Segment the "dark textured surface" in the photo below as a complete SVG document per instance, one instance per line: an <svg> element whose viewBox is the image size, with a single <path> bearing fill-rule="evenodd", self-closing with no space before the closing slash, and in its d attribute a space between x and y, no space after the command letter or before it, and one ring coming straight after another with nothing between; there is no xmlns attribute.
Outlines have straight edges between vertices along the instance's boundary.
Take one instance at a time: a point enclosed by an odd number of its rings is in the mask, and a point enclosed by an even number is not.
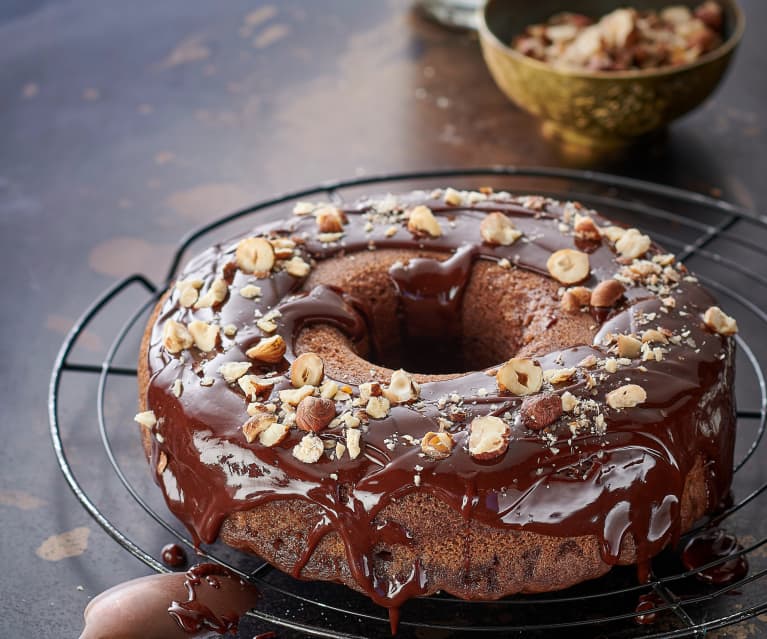
<svg viewBox="0 0 767 639"><path fill-rule="evenodd" d="M0 587L3 637L76 637L88 598L120 581L149 572L108 538L80 507L63 482L49 447L45 401L48 373L63 334L92 298L115 279L138 270L160 278L176 240L189 228L253 200L324 179L390 170L503 163L593 166L705 192L721 190L724 197L758 209L767 202L763 173L767 158L763 37L767 8L760 0L742 1L750 25L732 70L711 102L676 125L659 145L629 154L628 158L596 162L563 154L540 138L531 119L511 106L491 82L473 38L443 31L411 16L407 2L296 1L268 4L238 0L101 3L91 0L16 0L0 5L0 214L4 300L0 313L5 334L0 343L4 371L0 385L4 443L0 453L0 509L4 572ZM96 450L93 405L74 405L67 414L90 428L67 438L76 462L85 469ZM49 562L60 547L43 541L70 530L80 542L88 529L87 550L79 556ZM120 487L96 474L92 479L100 503L115 504L126 497ZM105 341L96 329L83 342L82 359L97 360ZM754 620L718 636L759 637L767 628L762 621ZM753 463L744 471L755 484L766 477ZM251 637L267 628L249 622L243 636ZM158 555L167 535L146 548Z"/></svg>

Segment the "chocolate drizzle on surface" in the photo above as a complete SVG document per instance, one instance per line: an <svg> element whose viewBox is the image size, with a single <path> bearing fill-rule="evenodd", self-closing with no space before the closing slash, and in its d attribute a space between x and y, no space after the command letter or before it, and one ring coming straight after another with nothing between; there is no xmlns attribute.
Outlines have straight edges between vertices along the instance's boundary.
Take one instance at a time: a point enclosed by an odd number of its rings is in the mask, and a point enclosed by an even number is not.
<svg viewBox="0 0 767 639"><path fill-rule="evenodd" d="M708 528L693 536L686 544L682 553L682 561L687 570L695 570L697 579L705 583L717 586L729 585L742 579L747 575L749 567L747 560L742 553L743 549L735 536L719 528ZM703 567L714 562L719 562L707 568ZM719 561L728 557L732 557L724 561Z"/></svg>
<svg viewBox="0 0 767 639"><path fill-rule="evenodd" d="M474 521L501 530L528 531L554 537L596 537L602 561L614 566L631 547L634 561L644 564L683 533L681 507L687 477L696 470L705 476L707 500L700 511L711 511L728 492L731 479L735 416L732 393L734 340L706 329L700 317L715 302L682 267L663 262L661 249L653 245L638 269L673 270L672 294L653 291L644 273L629 281L620 306L593 314L593 341L534 355L543 370L574 369L572 376L546 385L549 390L583 403L582 424L568 414L540 433L523 427L517 415L522 398L501 392L483 369L421 383L417 401L393 405L385 417L368 422L360 456L323 454L315 463L303 463L291 453L307 433L293 428L276 447L246 441L240 428L248 419L248 402L239 388L214 373L225 363L248 361L245 352L265 336L254 320L277 309L277 332L287 343L284 359L273 365L253 362L251 374L271 377L268 402L291 387L288 372L300 331L311 324L331 324L346 334L355 344L370 338L370 325L377 320L365 303L330 285L302 290L304 279L279 269L257 282L262 292L255 301L235 293L255 279L231 267L236 241L211 248L187 265L179 279L201 281L205 290L222 271L230 275L228 299L218 307L195 309L180 305L178 292L172 291L163 302L149 339L148 366L152 378L141 404L155 413L151 458L170 510L188 527L197 542L214 542L226 517L279 500L300 500L321 512L292 571L298 577L318 546L331 531L340 537L355 587L392 611L408 598L436 591L438 583L418 559L394 577L375 568L381 545L413 544L412 534L378 517L396 499L427 492L463 517L467 529ZM546 264L552 252L577 245L567 220L586 211L576 204L496 194L449 205L422 192L399 198L394 206L381 207L381 200L364 200L343 210L347 222L340 237L319 238L313 215L295 218L268 231L275 238L295 238L297 252L308 264L383 248L436 252L442 258L410 260L388 271L399 296L402 331L415 368L421 356L412 345L436 335L461 336L456 318L471 271L480 261L549 276ZM171 318L184 323L197 320L235 327L237 333L223 336L211 352L191 348L173 356L162 347L162 324ZM472 458L467 449L468 427L474 416L497 415L511 425L508 452L489 461ZM402 444L403 437L418 442L426 432L448 428L440 421L446 397L456 397L456 418L449 430L455 446L445 460L425 457L419 446ZM638 334L659 327L675 340L667 340L657 357L617 358L613 335ZM637 263L618 257L607 240L589 245L590 273L582 285L592 287ZM481 240L478 225L489 212L503 212L524 236L510 245L490 244ZM407 231L402 211L419 203L430 207L444 230L438 237L415 237ZM604 404L604 395L629 384L646 390L646 401L637 406L617 409ZM329 451L343 439L343 425L318 433ZM337 378L352 399L360 395L359 387ZM555 314L545 319L549 327L562 320ZM587 212L602 226L608 223L593 212Z"/></svg>
<svg viewBox="0 0 767 639"><path fill-rule="evenodd" d="M185 565L187 561L186 553L182 547L176 544L171 543L164 546L161 551L161 559L167 566L176 568Z"/></svg>
<svg viewBox="0 0 767 639"><path fill-rule="evenodd" d="M236 633L240 617L256 605L260 595L257 589L227 569L217 564L197 564L184 573L167 573L144 577L120 584L100 594L89 603L84 613L85 627L79 639L185 639L196 636L207 636L211 633Z"/></svg>

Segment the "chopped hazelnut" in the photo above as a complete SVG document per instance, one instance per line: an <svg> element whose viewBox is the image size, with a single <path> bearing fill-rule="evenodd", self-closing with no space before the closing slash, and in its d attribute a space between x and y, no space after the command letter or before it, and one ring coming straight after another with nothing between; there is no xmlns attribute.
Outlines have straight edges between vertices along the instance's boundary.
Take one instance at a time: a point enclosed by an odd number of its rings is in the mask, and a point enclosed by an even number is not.
<svg viewBox="0 0 767 639"><path fill-rule="evenodd" d="M219 366L218 371L227 382L232 383L236 382L240 378L247 373L251 366L251 362L228 362Z"/></svg>
<svg viewBox="0 0 767 639"><path fill-rule="evenodd" d="M442 229L436 218L427 206L419 205L409 211L408 224L408 230L417 235L421 235L425 234L434 237L438 237L442 235Z"/></svg>
<svg viewBox="0 0 767 639"><path fill-rule="evenodd" d="M324 364L322 358L318 355L311 352L307 352L297 357L291 366L290 371L291 384L295 387L300 387L308 384L314 386L319 386L324 376Z"/></svg>
<svg viewBox="0 0 767 639"><path fill-rule="evenodd" d="M135 415L134 420L142 426L150 430L156 425L157 421L154 411L150 410L140 412Z"/></svg>
<svg viewBox="0 0 767 639"><path fill-rule="evenodd" d="M590 271L589 256L585 253L572 249L562 249L553 253L547 261L547 268L550 274L558 281L563 284L568 285L575 284L582 281L588 277Z"/></svg>
<svg viewBox="0 0 767 639"><path fill-rule="evenodd" d="M646 401L647 397L646 391L641 386L634 384L626 384L606 394L606 402L611 408L618 409L634 407Z"/></svg>
<svg viewBox="0 0 767 639"><path fill-rule="evenodd" d="M221 303L225 299L228 292L228 283L220 277L212 282L210 287L206 293L198 299L194 305L195 309L215 307Z"/></svg>
<svg viewBox="0 0 767 639"><path fill-rule="evenodd" d="M520 416L522 425L532 430L540 430L555 422L561 415L563 411L562 404L562 400L557 394L549 393L543 393L525 397L520 407Z"/></svg>
<svg viewBox="0 0 767 639"><path fill-rule="evenodd" d="M311 269L310 265L299 256L295 256L285 262L285 269L291 276L298 277L306 277L309 273Z"/></svg>
<svg viewBox="0 0 767 639"><path fill-rule="evenodd" d="M275 335L271 337L262 338L257 344L246 351L246 354L249 358L269 363L276 363L280 361L285 354L287 347L283 338L279 335Z"/></svg>
<svg viewBox="0 0 767 639"><path fill-rule="evenodd" d="M495 458L505 453L509 445L510 429L509 425L498 417L488 415L474 418L470 424L470 434L468 442L469 455L480 460L487 460Z"/></svg>
<svg viewBox="0 0 767 639"><path fill-rule="evenodd" d="M365 407L365 411L372 419L383 419L388 415L390 406L389 400L385 397L381 396L382 397L370 397Z"/></svg>
<svg viewBox="0 0 767 639"><path fill-rule="evenodd" d="M361 452L361 432L357 429L349 429L345 431L346 445L349 455L352 460L357 458Z"/></svg>
<svg viewBox="0 0 767 639"><path fill-rule="evenodd" d="M320 233L337 233L343 230L344 215L337 207L331 206L324 206L314 212L316 224Z"/></svg>
<svg viewBox="0 0 767 639"><path fill-rule="evenodd" d="M274 251L272 246L269 241L262 237L250 237L242 240L238 243L235 253L235 258L238 268L246 273L251 273L259 278L263 278L267 276L273 267L275 260Z"/></svg>
<svg viewBox="0 0 767 639"><path fill-rule="evenodd" d="M383 390L384 396L393 404L404 403L417 398L419 391L418 385L416 384L408 373L401 369L396 371L392 374L389 386Z"/></svg>
<svg viewBox="0 0 767 639"><path fill-rule="evenodd" d="M710 329L722 335L728 336L736 334L738 329L736 320L722 311L717 305L709 308L705 311L703 319L706 326Z"/></svg>
<svg viewBox="0 0 767 639"><path fill-rule="evenodd" d="M295 406L299 405L303 399L312 395L314 391L314 387L310 385L306 385L299 388L282 390L278 393L280 401L284 404Z"/></svg>
<svg viewBox="0 0 767 639"><path fill-rule="evenodd" d="M423 437L421 441L421 449L424 454L434 459L443 459L450 456L454 443L452 436L446 432L427 432Z"/></svg>
<svg viewBox="0 0 767 639"><path fill-rule="evenodd" d="M183 350L191 347L194 343L194 339L187 329L182 323L169 319L164 323L163 330L163 345L166 350L172 354L176 354Z"/></svg>
<svg viewBox="0 0 767 639"><path fill-rule="evenodd" d="M621 236L615 243L615 247L618 253L623 257L631 259L635 259L641 257L649 250L651 243L649 236L641 234L636 228L630 228L624 232Z"/></svg>
<svg viewBox="0 0 767 639"><path fill-rule="evenodd" d="M292 450L292 455L299 460L305 463L316 463L321 457L324 451L322 439L312 433L307 433Z"/></svg>
<svg viewBox="0 0 767 639"><path fill-rule="evenodd" d="M218 342L220 330L218 325L208 323L197 320L189 323L188 330L194 341L195 346L202 352L209 352L213 350Z"/></svg>
<svg viewBox="0 0 767 639"><path fill-rule="evenodd" d="M634 336L619 334L616 339L618 355L621 357L632 358L638 357L641 351L642 342Z"/></svg>
<svg viewBox="0 0 767 639"><path fill-rule="evenodd" d="M604 308L611 307L622 297L625 291L625 287L618 281L614 279L609 279L601 282L595 287L591 295L590 302L591 306Z"/></svg>
<svg viewBox="0 0 767 639"><path fill-rule="evenodd" d="M480 234L483 240L490 244L506 246L513 244L522 234L514 225L508 217L500 212L491 212L482 221L480 225Z"/></svg>
<svg viewBox="0 0 767 639"><path fill-rule="evenodd" d="M289 424L274 422L259 434L258 438L261 445L268 447L272 447L282 442L288 435L290 428Z"/></svg>
<svg viewBox="0 0 767 639"><path fill-rule="evenodd" d="M512 358L500 367L496 375L498 386L501 391L508 391L515 395L522 396L531 394L537 392L541 387L543 379L543 372L541 368L537 363L530 359L524 358Z"/></svg>

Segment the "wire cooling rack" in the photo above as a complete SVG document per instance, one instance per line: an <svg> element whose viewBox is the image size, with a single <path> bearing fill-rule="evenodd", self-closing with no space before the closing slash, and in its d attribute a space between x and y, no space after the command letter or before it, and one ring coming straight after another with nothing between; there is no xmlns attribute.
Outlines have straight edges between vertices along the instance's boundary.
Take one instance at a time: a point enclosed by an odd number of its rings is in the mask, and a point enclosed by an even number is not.
<svg viewBox="0 0 767 639"><path fill-rule="evenodd" d="M49 419L53 446L64 477L82 506L119 545L158 573L169 571L157 558L162 544L173 541L194 549L184 531L167 510L151 480L132 420L137 392L135 359L146 317L189 253L253 225L288 215L291 203L300 199L347 201L365 193L381 193L448 185L464 188L487 186L520 194L536 193L580 201L610 217L640 227L685 262L718 297L722 306L739 321L737 374L738 432L732 504L712 522L737 534L751 568L748 575L736 583L718 587L701 584L670 549L654 559L650 583L638 584L631 568L616 568L605 577L561 592L535 596L516 596L493 602L468 602L444 595L419 598L403 606L399 633L400 637L438 638L471 636L550 637L563 631L570 637L667 637L702 636L714 629L741 622L757 633L761 621L746 621L767 611L767 524L761 514L767 505L767 470L763 469L767 392L762 362L767 355L767 279L766 275L767 219L731 204L696 193L600 173L569 170L504 166L469 170L452 170L386 175L323 184L264 201L203 226L183 239L173 255L165 282L157 284L141 273L122 279L92 303L66 337L53 367L49 395ZM222 563L259 587L264 597L249 615L283 628L291 636L304 635L339 638L388 636L387 612L342 585L297 581L253 557L244 556L219 543L197 550L202 559ZM654 608L635 611L642 596L651 596ZM652 624L637 624L640 615L657 617ZM101 342L110 345L96 357L91 351Z"/></svg>

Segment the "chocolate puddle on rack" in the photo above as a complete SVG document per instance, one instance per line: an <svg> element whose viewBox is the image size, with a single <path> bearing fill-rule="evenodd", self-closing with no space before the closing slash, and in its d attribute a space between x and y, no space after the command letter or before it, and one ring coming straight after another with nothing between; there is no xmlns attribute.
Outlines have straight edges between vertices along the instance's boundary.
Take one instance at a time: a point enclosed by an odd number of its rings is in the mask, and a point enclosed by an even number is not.
<svg viewBox="0 0 767 639"><path fill-rule="evenodd" d="M185 523L197 541L213 542L226 515L282 499L308 500L323 513L294 572L298 573L326 532L335 530L344 542L348 564L358 588L392 612L407 599L429 592L429 576L417 560L408 574L383 579L373 569L375 548L383 543L406 543L407 531L384 540L386 524L376 517L389 500L416 490L431 492L465 518L494 526L565 537L596 536L604 563L617 564L624 539L634 538L640 571L656 553L681 537L679 510L686 476L701 451L718 472L705 474L711 505L719 502L730 488L734 414L730 396L734 342L706 331L698 318L715 301L694 282L681 281L675 289L676 307L664 310L658 298L639 286L628 291L623 309L594 318L600 325L593 343L538 356L542 368L575 367L586 355L607 356L601 340L608 334L640 331L638 314L662 318L663 325L674 332L688 331L696 347L670 345L663 361L633 362L599 388L602 393L624 383L638 384L647 390L648 400L639 410L605 412L605 434L586 433L573 437L565 425L553 431L554 445L544 445L537 435L514 423L508 453L492 462L476 461L465 452L466 430L455 430L455 452L445 461L424 460L417 447L388 448L386 442L403 431L419 438L434 427L435 404L451 392L472 400L465 403L465 423L482 414L502 415L518 408L519 398L494 393L478 396L490 379L481 371L421 386L422 411L396 405L387 418L374 421L365 437L366 456L304 464L289 453L304 433L291 432L281 446L269 448L245 442L239 427L248 417L243 396L219 379L204 388L193 371L162 351L160 328L165 318L198 316L180 308L174 295L166 299L151 340L149 363L153 375L146 399L159 418L175 426L162 432L163 442L153 441L152 461L156 467L161 450L169 461L158 477L171 511ZM415 260L390 272L401 296L401 314L406 337L456 331L451 319L474 260L507 260L513 266L547 275L546 260L554 250L573 247L573 238L556 230L564 208L551 202L538 212L511 201L484 201L452 208L429 198L420 200L445 222L446 233L434 239L387 237L382 228L366 233L363 220L369 201L344 211L349 219L342 244L327 245L312 239L314 219L299 218L277 233L286 236L305 234L304 255L318 260L375 248L426 248L452 255L447 261ZM356 340L365 332L368 319L344 292L324 286L302 293L301 281L282 271L264 282L259 308L282 310L280 330L288 346L285 361L274 368L283 375L294 357L292 345L302 326L329 322ZM199 317L241 327L236 340L204 365L214 367L245 359L244 351L261 336L253 324L253 303L232 294L217 313L207 310ZM507 214L528 239L506 247L480 243L477 227L490 210ZM184 268L183 278L199 278L208 284L233 260L234 242L209 250ZM604 242L590 247L591 272L588 287L610 278L618 268L613 251ZM581 380L555 389L590 398ZM183 402L170 391L176 378L184 380ZM235 271L230 287L239 288L248 278ZM721 427L697 428L715 414ZM274 386L275 392L290 386L283 376Z"/></svg>

